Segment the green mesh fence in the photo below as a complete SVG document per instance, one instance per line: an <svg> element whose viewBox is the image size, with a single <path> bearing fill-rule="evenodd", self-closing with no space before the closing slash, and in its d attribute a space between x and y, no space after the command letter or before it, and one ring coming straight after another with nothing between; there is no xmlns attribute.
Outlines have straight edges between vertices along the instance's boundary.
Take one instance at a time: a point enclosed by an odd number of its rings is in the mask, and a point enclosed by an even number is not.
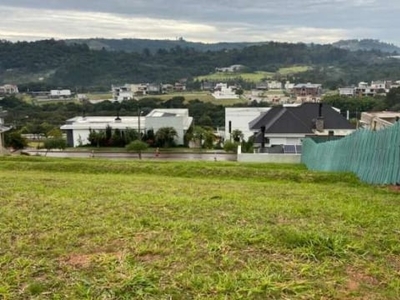
<svg viewBox="0 0 400 300"><path fill-rule="evenodd" d="M312 139L308 138L303 141L303 151L301 159L308 169L323 171L347 171L354 172L364 182L375 184L400 184L400 122L396 122L393 126L379 131L374 131L363 129L357 131L350 135L339 140L322 143L315 143Z"/></svg>

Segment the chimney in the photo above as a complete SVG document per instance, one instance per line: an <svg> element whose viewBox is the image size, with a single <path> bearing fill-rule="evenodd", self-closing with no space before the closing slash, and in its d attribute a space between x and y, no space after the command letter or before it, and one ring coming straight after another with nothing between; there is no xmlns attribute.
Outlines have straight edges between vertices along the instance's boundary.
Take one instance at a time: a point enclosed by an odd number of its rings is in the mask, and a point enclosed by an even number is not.
<svg viewBox="0 0 400 300"><path fill-rule="evenodd" d="M264 149L265 147L265 131L266 127L265 126L261 126L260 130L261 129L262 138L261 143L261 149Z"/></svg>
<svg viewBox="0 0 400 300"><path fill-rule="evenodd" d="M315 126L316 130L320 132L324 131L324 119L322 115L322 103L319 103L318 116L317 120L316 118Z"/></svg>
<svg viewBox="0 0 400 300"><path fill-rule="evenodd" d="M319 103L318 118L321 118L322 116L322 103Z"/></svg>

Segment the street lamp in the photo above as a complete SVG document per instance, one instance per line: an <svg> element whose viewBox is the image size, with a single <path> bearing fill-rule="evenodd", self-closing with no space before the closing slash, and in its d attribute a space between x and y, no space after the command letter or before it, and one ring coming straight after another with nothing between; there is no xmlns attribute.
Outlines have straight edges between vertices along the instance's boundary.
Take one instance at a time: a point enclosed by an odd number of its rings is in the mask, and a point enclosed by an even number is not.
<svg viewBox="0 0 400 300"><path fill-rule="evenodd" d="M140 106L138 109L138 132L140 142L142 139L141 130L141 126L140 122L141 116L143 112L143 111L140 110Z"/></svg>

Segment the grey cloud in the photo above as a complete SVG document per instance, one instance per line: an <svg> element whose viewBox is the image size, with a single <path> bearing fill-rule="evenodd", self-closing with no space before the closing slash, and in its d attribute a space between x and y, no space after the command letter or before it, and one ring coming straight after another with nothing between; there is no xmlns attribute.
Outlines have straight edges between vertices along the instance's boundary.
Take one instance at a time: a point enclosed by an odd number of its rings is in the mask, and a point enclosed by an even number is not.
<svg viewBox="0 0 400 300"><path fill-rule="evenodd" d="M169 2L162 0L117 0L111 1L97 0L49 0L45 1L33 0L3 0L0 6L6 7L11 14L0 19L0 33L10 29L10 22L14 24L13 31L23 30L18 22L13 22L11 18L13 14L17 16L19 11L24 10L28 12L41 10L54 11L62 19L57 23L61 23L68 18L72 18L73 13L96 14L97 18L102 18L98 13L102 13L108 15L102 24L97 20L87 21L87 28L78 29L77 35L87 35L91 26L101 26L106 33L121 31L120 35L124 35L123 21L128 23L132 20L147 18L167 27L178 26L177 30L183 30L191 24L200 30L206 31L196 33L192 29L188 30L194 38L214 35L214 40L232 32L239 32L238 38L266 39L270 36L274 36L290 32L291 39L296 38L292 32L304 32L304 28L309 28L316 36L316 42L329 33L332 38L361 38L365 37L378 38L393 41L398 41L397 35L393 29L398 22L397 17L400 11L400 3L388 3L381 0L257 0L250 1L238 0L176 0ZM41 27L40 23L47 20L40 13L34 18L30 18L34 26ZM60 35L64 35L69 32L70 28L60 28L64 25L59 24ZM149 33L147 29L139 26L138 33ZM71 27L84 24L81 15L76 24ZM97 33L94 29L93 34ZM148 37L154 38L154 35Z"/></svg>

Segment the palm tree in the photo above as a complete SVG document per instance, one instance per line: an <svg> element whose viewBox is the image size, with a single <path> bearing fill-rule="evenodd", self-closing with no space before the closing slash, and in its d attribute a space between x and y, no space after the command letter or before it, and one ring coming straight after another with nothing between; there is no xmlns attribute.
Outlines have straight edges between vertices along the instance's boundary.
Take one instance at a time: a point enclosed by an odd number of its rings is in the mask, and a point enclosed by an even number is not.
<svg viewBox="0 0 400 300"><path fill-rule="evenodd" d="M156 132L155 137L157 144L158 144L163 147L170 147L174 145L175 144L174 140L177 136L178 137L177 131L172 127L162 127Z"/></svg>

